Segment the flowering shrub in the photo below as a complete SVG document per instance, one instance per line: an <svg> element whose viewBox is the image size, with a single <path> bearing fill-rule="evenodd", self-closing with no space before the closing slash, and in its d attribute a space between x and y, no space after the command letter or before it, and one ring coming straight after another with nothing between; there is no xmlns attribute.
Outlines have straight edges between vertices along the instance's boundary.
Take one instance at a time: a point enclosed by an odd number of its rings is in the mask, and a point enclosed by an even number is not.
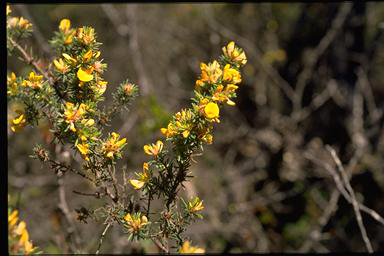
<svg viewBox="0 0 384 256"><path fill-rule="evenodd" d="M7 88L8 101L21 106L15 110L15 115L10 122L12 132L21 132L25 126L36 126L41 119L49 120L55 144L67 144L84 159L82 170L77 170L51 158L50 153L40 145L35 146L33 157L49 165L59 177L69 171L77 174L94 184L98 191L105 191L105 195L95 194L96 199L106 196L111 199L98 213L105 219L106 228L104 234L110 226L119 225L130 239L151 239L163 252L169 252L169 240L175 242L179 252L190 253L203 253L203 248L193 247L183 234L189 224L204 216L200 213L204 208L203 201L196 197L187 202L177 194L185 181L192 177L189 168L191 164L192 155L203 148L204 144L212 144L214 124L220 122L220 107L225 103L231 106L235 106L236 91L241 81L240 67L247 62L245 53L232 42L223 48L223 54L219 59L207 64L200 64L201 74L196 83L191 107L183 109L173 115L167 127L161 129L164 139L143 146L144 153L150 158L143 165L143 171L129 177L129 186L124 186L117 180L115 167L118 160L123 157L123 150L128 141L115 132L105 135L103 129L117 112L128 108L132 101L138 94L138 86L125 79L113 94L113 103L108 109L101 109L98 104L104 100L103 95L108 87L108 83L102 76L107 67L101 58L100 45L95 30L91 27L73 28L69 19L62 19L50 43L56 51L56 56L47 67L40 67L34 60L19 44L19 39L27 37L32 31L32 25L27 20L10 16L11 9L7 5L7 43L9 55L17 50L28 64L32 65L33 69L26 78L11 72L7 78ZM78 219L85 222L87 218L97 213L84 209L79 212ZM18 232L23 236L25 252L33 252L32 246L19 227ZM163 201L163 208L151 209L151 202L157 198ZM142 196L136 200L131 196L134 190L140 191ZM9 215L14 218L15 213Z"/></svg>

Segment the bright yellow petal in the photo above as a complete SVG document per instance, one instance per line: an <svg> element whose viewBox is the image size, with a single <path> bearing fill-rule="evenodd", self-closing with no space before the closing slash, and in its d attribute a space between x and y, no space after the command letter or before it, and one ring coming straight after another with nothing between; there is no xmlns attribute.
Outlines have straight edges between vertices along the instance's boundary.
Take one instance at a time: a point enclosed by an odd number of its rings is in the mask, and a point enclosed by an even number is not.
<svg viewBox="0 0 384 256"><path fill-rule="evenodd" d="M133 179L129 180L129 181L134 188L135 189L137 190L142 188L144 186L145 182L138 180Z"/></svg>
<svg viewBox="0 0 384 256"><path fill-rule="evenodd" d="M187 138L189 135L190 131L189 130L185 130L182 134L184 138Z"/></svg>
<svg viewBox="0 0 384 256"><path fill-rule="evenodd" d="M93 53L92 50L90 50L83 55L83 60L84 62L88 62L92 57Z"/></svg>
<svg viewBox="0 0 384 256"><path fill-rule="evenodd" d="M71 24L69 19L63 19L60 21L59 28L60 30L65 32L69 30Z"/></svg>
<svg viewBox="0 0 384 256"><path fill-rule="evenodd" d="M73 58L69 55L65 53L62 54L62 55L65 59L69 61L73 64L76 64L77 60L76 62L76 59Z"/></svg>
<svg viewBox="0 0 384 256"><path fill-rule="evenodd" d="M21 123L24 118L24 115L23 114L21 115L17 118L12 121L14 125L15 124L16 125Z"/></svg>
<svg viewBox="0 0 384 256"><path fill-rule="evenodd" d="M123 139L117 142L116 144L119 148L120 147L124 144L126 143L126 138L123 138Z"/></svg>
<svg viewBox="0 0 384 256"><path fill-rule="evenodd" d="M207 118L211 119L215 118L219 116L219 108L217 104L212 102L211 102L207 104L204 109L205 114Z"/></svg>
<svg viewBox="0 0 384 256"><path fill-rule="evenodd" d="M158 152L160 152L162 150L163 146L163 142L159 140L156 142L156 147L158 148Z"/></svg>
<svg viewBox="0 0 384 256"><path fill-rule="evenodd" d="M77 73L77 76L80 81L84 82L88 82L92 80L93 80L93 76L92 74L88 74L86 71L81 68L80 68Z"/></svg>
<svg viewBox="0 0 384 256"><path fill-rule="evenodd" d="M124 218L124 220L128 222L129 223L133 221L132 216L128 213Z"/></svg>
<svg viewBox="0 0 384 256"><path fill-rule="evenodd" d="M152 147L148 145L144 145L144 150L146 154L151 155L152 155L151 148L152 150Z"/></svg>

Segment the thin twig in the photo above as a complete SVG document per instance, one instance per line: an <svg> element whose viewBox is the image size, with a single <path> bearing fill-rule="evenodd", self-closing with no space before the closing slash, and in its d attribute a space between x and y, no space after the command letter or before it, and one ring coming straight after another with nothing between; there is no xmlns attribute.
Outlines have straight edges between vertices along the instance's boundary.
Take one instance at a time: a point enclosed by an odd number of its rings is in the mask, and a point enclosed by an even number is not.
<svg viewBox="0 0 384 256"><path fill-rule="evenodd" d="M383 111L377 108L373 94L372 89L367 76L366 71L362 68L364 67L360 67L357 72L358 78L358 83L361 88L361 91L366 99L367 107L369 113L369 117L372 124L373 123L379 120L383 113Z"/></svg>
<svg viewBox="0 0 384 256"><path fill-rule="evenodd" d="M334 149L328 145L326 145L326 149L330 152L333 159L336 164L341 175L345 186L347 189L351 197L352 202L356 217L363 239L369 253L372 253L373 251L371 243L367 235L366 230L363 224L362 218L358 204L357 200L356 199L355 194L351 186L348 178L342 165L340 160L337 155Z"/></svg>
<svg viewBox="0 0 384 256"><path fill-rule="evenodd" d="M111 225L111 223L108 223L105 228L102 234L101 233L101 237L100 237L98 246L97 250L95 254L99 254L100 249L103 242L103 240L107 231Z"/></svg>
<svg viewBox="0 0 384 256"><path fill-rule="evenodd" d="M49 161L51 164L52 169L57 170L63 171L65 173L66 171L70 171L81 176L82 177L94 183L94 180L89 177L85 174L71 167L57 161L50 159L49 160Z"/></svg>
<svg viewBox="0 0 384 256"><path fill-rule="evenodd" d="M349 203L353 203L349 194L346 190L339 176L335 170L327 163L323 161L322 161L315 156L309 153L304 153L304 157L321 166L326 170L327 170L332 177L338 189L344 197ZM369 215L374 219L380 223L384 225L384 218L381 216L375 211L358 202L358 205L360 209Z"/></svg>
<svg viewBox="0 0 384 256"><path fill-rule="evenodd" d="M98 199L102 198L105 194L100 194L99 192L91 193L86 193L73 190L72 192L79 195L86 196L90 196L94 197Z"/></svg>
<svg viewBox="0 0 384 256"><path fill-rule="evenodd" d="M73 221L72 220L71 214L66 200L64 182L64 176L58 174L57 176L57 180L59 188L59 199L58 206L61 211L63 214L66 220L68 225L67 228L68 237L73 241L69 243L69 245L73 253L77 253L80 244L79 239L77 236Z"/></svg>
<svg viewBox="0 0 384 256"><path fill-rule="evenodd" d="M51 85L52 83L51 79L48 75L37 63L33 58L33 57L28 54L20 45L11 38L8 38L8 39L14 48L15 47L21 53L23 58L27 63L32 65L38 72L44 76L44 78L48 80Z"/></svg>
<svg viewBox="0 0 384 256"><path fill-rule="evenodd" d="M169 252L169 250L157 239L152 237L151 239L158 247L158 248L162 250L163 252L168 254Z"/></svg>
<svg viewBox="0 0 384 256"><path fill-rule="evenodd" d="M129 47L134 60L132 63L137 73L138 77L138 82L141 89L140 93L144 96L148 94L151 88L150 81L145 68L141 51L140 47L139 36L139 31L136 12L137 12L137 7L134 3L126 7L126 16L129 20L129 26L123 23L119 13L116 9L112 4L103 4L101 6L107 17L111 22L117 33L124 38L129 38Z"/></svg>
<svg viewBox="0 0 384 256"><path fill-rule="evenodd" d="M320 238L321 232L323 228L328 222L330 218L334 213L336 211L337 207L338 200L340 196L340 192L336 189L334 189L332 193L329 201L322 215L319 219L319 222L317 227L310 233L310 237L306 240L300 248L299 251L301 253L308 252L308 250L312 247L314 242Z"/></svg>
<svg viewBox="0 0 384 256"><path fill-rule="evenodd" d="M322 38L317 46L311 53L308 57L304 67L302 71L298 77L298 81L295 87L295 95L293 103L294 109L293 113L300 110L301 106L301 102L304 90L308 80L312 76L313 69L320 57L325 51L334 39L342 27L345 21L348 14L352 8L352 3L347 2L342 5L338 13L333 21L331 26L323 38Z"/></svg>

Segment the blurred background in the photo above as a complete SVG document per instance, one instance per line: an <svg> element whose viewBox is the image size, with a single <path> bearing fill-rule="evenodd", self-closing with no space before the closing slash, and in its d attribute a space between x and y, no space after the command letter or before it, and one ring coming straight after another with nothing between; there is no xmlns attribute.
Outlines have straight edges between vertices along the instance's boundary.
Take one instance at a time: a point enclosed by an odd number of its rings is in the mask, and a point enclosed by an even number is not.
<svg viewBox="0 0 384 256"><path fill-rule="evenodd" d="M11 5L13 16L23 16L33 23L34 33L28 41L43 65L50 64L55 56L48 43L62 18L70 18L72 27L91 26L95 28L99 41L103 43L100 56L109 67L103 75L109 86L105 94L105 107L112 102L111 92L126 78L140 86L140 95L133 103L131 109L116 117L106 131L116 131L128 141L119 168L126 165L130 176L135 171L140 171L142 162L148 160L142 149L143 145L161 138L160 128L165 127L173 113L190 106L195 81L200 73L199 63L217 59L223 46L232 40L246 51L248 62L242 70L242 79L235 107L225 106L221 109L221 123L215 126L213 145L205 146L204 152L191 167L194 177L182 193L185 199L197 194L205 202L204 219L190 226L186 234L197 245L205 248L207 252L293 252L366 251L352 205L337 188L335 181L336 165L325 145L331 145L342 162L358 202L384 216L384 79L383 67L384 61L384 3L353 3L345 2L324 4L285 3L239 4L181 3L149 4L87 4L81 5L55 4ZM28 127L18 134L13 134L8 126L8 192L11 196L10 204L19 208L20 218L25 220L32 240L45 253L62 253L68 250L64 236L62 218L57 208L58 193L56 177L48 167L29 157L35 144L40 142L48 148L51 137L47 124L42 122L37 129ZM129 242L120 227L114 226L106 235L101 251L110 253L157 252L157 248L149 241ZM73 190L92 193L95 189L72 173L65 176L67 203L75 217L75 210L83 207L94 209L103 205L101 201L75 194ZM104 228L102 221L88 220L88 224L76 222L84 252L96 252L99 237ZM362 211L363 223L375 251L384 251L384 225ZM7 58L7 72L13 71L18 75L27 75L30 69L21 63L15 55ZM79 169L82 161L69 147L58 159Z"/></svg>

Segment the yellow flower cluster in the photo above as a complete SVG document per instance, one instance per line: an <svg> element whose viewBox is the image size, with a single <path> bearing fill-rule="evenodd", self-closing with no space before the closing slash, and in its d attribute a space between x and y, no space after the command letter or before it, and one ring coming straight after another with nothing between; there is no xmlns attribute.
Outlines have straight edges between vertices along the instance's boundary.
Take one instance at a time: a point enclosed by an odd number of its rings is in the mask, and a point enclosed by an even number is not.
<svg viewBox="0 0 384 256"><path fill-rule="evenodd" d="M109 158L113 159L117 152L118 153L126 144L126 138L119 140L120 135L114 132L112 132L111 136L107 141L103 143L102 149L105 156Z"/></svg>
<svg viewBox="0 0 384 256"><path fill-rule="evenodd" d="M70 102L66 102L64 114L64 118L66 123L69 123L71 131L76 132L75 123L76 121L80 120L85 113L86 113L87 105L86 105L83 103L76 107L75 104L74 104Z"/></svg>
<svg viewBox="0 0 384 256"><path fill-rule="evenodd" d="M196 254L200 253L201 254L205 253L205 250L203 248L192 246L191 245L189 241L184 241L183 245L182 246L179 250L179 253L186 254L196 253Z"/></svg>
<svg viewBox="0 0 384 256"><path fill-rule="evenodd" d="M222 48L224 55L227 58L232 62L236 64L238 65L236 66L244 65L247 63L247 59L244 51L240 48L236 47L234 42L232 40L227 46Z"/></svg>
<svg viewBox="0 0 384 256"><path fill-rule="evenodd" d="M167 128L161 128L161 131L167 138L172 137L181 133L183 137L186 138L188 137L193 127L192 121L193 121L194 116L193 112L189 109L185 109L180 112L175 113L175 121L168 124Z"/></svg>
<svg viewBox="0 0 384 256"><path fill-rule="evenodd" d="M25 30L29 29L32 25L28 20L23 18L24 17L13 17L9 19L7 23L7 27L12 28L18 28L24 30ZM7 11L8 13L8 10Z"/></svg>
<svg viewBox="0 0 384 256"><path fill-rule="evenodd" d="M220 67L220 65L216 60L212 63L209 63L207 66L205 63L201 63L200 65L201 73L201 78L195 82L197 87L202 86L206 83L213 84L217 83L223 72Z"/></svg>
<svg viewBox="0 0 384 256"><path fill-rule="evenodd" d="M155 157L162 151L163 147L163 142L159 140L155 143L157 144L145 145L144 146L144 151L146 154L155 156Z"/></svg>
<svg viewBox="0 0 384 256"><path fill-rule="evenodd" d="M72 44L74 37L79 42L83 44L83 46L87 51L76 56L68 52L63 53L58 59L53 60L53 63L57 71L63 74L74 71L79 82L79 87L83 87L85 83L88 83L92 90L99 96L100 96L106 91L108 82L104 81L100 76L106 67L107 66L97 59L101 56L101 52L96 50L92 50L92 45L91 44L95 42L95 34L93 28L83 27L76 30L70 28L71 22L67 19L62 19L58 27L64 36L64 44Z"/></svg>
<svg viewBox="0 0 384 256"><path fill-rule="evenodd" d="M139 213L131 214L129 213L124 216L125 225L127 226L129 232L132 233L136 233L140 231L144 226L149 224L147 217L144 214L142 217L140 211Z"/></svg>
<svg viewBox="0 0 384 256"><path fill-rule="evenodd" d="M134 173L140 178L138 179L130 179L129 181L134 188L135 189L137 190L142 188L145 184L146 183L148 182L150 178L149 173L149 164L146 162L144 162L143 167L143 172L139 173Z"/></svg>
<svg viewBox="0 0 384 256"><path fill-rule="evenodd" d="M85 45L88 45L94 42L95 40L95 34L94 29L89 27L84 27L86 28L78 28L75 35L77 39Z"/></svg>
<svg viewBox="0 0 384 256"><path fill-rule="evenodd" d="M221 103L221 102L226 103L231 106L234 106L235 104L230 98L236 94L234 94L238 86L235 85L241 83L241 76L239 71L233 68L231 68L230 64L225 65L223 70L220 69L220 65L218 63L215 68L221 72L216 71L217 74L220 74L216 80L217 81L213 84L217 84L213 93L212 100ZM201 79L196 81L196 87L197 91L201 91L205 87L207 83L211 85L210 81L203 79L204 75L206 72L202 67ZM210 119L212 119L209 114L206 113L206 116Z"/></svg>
<svg viewBox="0 0 384 256"><path fill-rule="evenodd" d="M29 80L25 80L22 82L22 86L29 87L35 89L40 89L42 88L43 80L42 82L43 76L39 75L37 75L33 72L30 72L28 79Z"/></svg>
<svg viewBox="0 0 384 256"><path fill-rule="evenodd" d="M24 253L25 254L29 254L36 250L36 246L34 248L32 243L29 239L29 234L26 228L26 224L24 221L20 221L17 225L18 219L18 212L19 211L15 210L8 215L8 234L9 240L18 240L18 242L14 244L10 244L9 253L14 254Z"/></svg>
<svg viewBox="0 0 384 256"><path fill-rule="evenodd" d="M212 125L201 124L197 116L204 117L205 121L219 123L220 112L219 103L225 103L232 106L236 103L230 99L236 96L237 84L242 83L241 75L237 68L246 63L247 61L244 51L236 46L234 42L230 42L223 50L224 55L221 59L225 64L223 68L220 63L215 60L211 63L206 64L201 62L200 66L201 72L200 78L196 82L195 101L197 104L191 109L183 110L175 114L173 118L166 128L161 128L161 133L170 138L181 136L185 139L188 138L191 133L197 135L198 139L209 144L213 142L213 136L209 133L212 129Z"/></svg>

